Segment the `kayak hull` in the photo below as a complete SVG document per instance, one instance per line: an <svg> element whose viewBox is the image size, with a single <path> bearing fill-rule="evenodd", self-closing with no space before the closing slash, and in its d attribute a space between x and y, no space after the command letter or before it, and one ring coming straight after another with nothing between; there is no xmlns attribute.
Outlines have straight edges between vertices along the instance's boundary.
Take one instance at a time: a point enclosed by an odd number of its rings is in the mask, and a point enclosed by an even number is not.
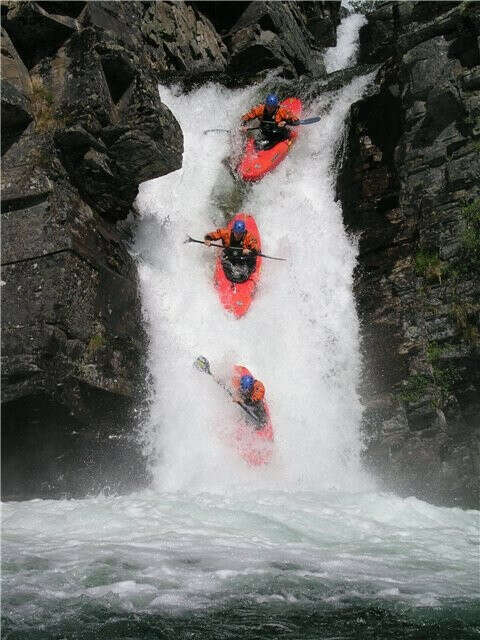
<svg viewBox="0 0 480 640"><path fill-rule="evenodd" d="M238 318L246 314L249 309L256 291L261 269L262 258L258 256L256 262L256 268L245 282L239 283L235 283L229 280L226 275L222 265L221 257L217 258L214 275L214 283L219 295L221 303L228 311L232 313ZM256 237L261 251L260 235L255 220L251 215L243 213L238 213L232 220L227 227L231 230L236 220L241 220L245 222L246 229Z"/></svg>
<svg viewBox="0 0 480 640"><path fill-rule="evenodd" d="M291 129L289 138L274 145L271 149L265 150L257 150L253 139L249 138L246 145L245 152L237 168L238 175L245 181L250 182L254 182L262 179L264 175L280 164L289 152L298 135L297 130ZM280 105L288 108L291 112L299 118L301 117L302 105L301 101L297 98L290 97L283 101Z"/></svg>
<svg viewBox="0 0 480 640"><path fill-rule="evenodd" d="M262 401L267 418L266 424L260 429L256 430L253 425L253 421L247 417L243 423L236 428L235 439L236 447L240 455L249 466L256 467L268 464L271 460L273 455L273 426L271 420L269 408L266 402ZM240 380L243 375L251 375L250 371L246 368L237 364L233 369L232 384L234 389L238 391L240 384Z"/></svg>

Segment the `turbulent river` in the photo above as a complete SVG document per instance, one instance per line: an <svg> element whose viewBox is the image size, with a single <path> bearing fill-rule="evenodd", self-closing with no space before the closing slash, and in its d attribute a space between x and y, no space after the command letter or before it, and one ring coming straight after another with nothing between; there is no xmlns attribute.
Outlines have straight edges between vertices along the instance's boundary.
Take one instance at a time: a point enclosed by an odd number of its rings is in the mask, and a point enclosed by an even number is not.
<svg viewBox="0 0 480 640"><path fill-rule="evenodd" d="M144 310L150 336L150 369L153 381L151 416L144 433L154 481L148 490L126 496L57 501L38 500L3 504L3 637L13 640L208 638L366 638L458 639L479 637L478 512L435 507L419 500L380 493L360 465L362 408L356 392L360 375L359 330L352 290L357 243L344 232L340 203L335 202L335 164L350 104L360 98L372 78L362 76L343 89L306 106L306 115L324 114L320 123L303 129L289 157L260 183L240 190L223 162L230 152L230 136L221 133L203 134L205 128L234 126L239 114L265 94L262 86L233 91L212 84L186 95L160 87L161 97L180 122L185 138L183 169L141 186L138 202L142 215L135 248L139 261ZM240 210L255 215L266 253L287 258L287 262L264 261L258 293L248 314L238 321L221 307L212 282L216 250L182 243L187 233L200 238ZM267 468L253 469L244 463L232 442L240 410L212 379L191 367L196 355L207 355L215 373L226 380L234 363L245 364L265 385L275 431L275 456ZM332 70L340 64L332 54L329 64Z"/></svg>

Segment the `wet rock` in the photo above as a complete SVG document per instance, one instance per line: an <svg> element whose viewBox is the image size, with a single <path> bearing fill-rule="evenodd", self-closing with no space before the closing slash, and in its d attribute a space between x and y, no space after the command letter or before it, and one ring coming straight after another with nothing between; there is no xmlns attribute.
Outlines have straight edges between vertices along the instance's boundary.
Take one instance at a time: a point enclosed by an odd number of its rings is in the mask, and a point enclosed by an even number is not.
<svg viewBox="0 0 480 640"><path fill-rule="evenodd" d="M139 3L10 3L1 48L7 59L2 79L8 86L3 95L6 116L2 120L2 140L14 131L2 149L2 198L4 251L2 257L3 302L2 361L2 494L5 499L78 495L100 490L123 491L143 485L149 479L141 449L134 436L147 391L145 367L146 338L142 323L136 267L114 223L128 215L141 181L162 175L181 166L183 139L178 123L160 100L156 85L156 74L148 60L142 34L143 5Z"/></svg>
<svg viewBox="0 0 480 640"><path fill-rule="evenodd" d="M477 300L480 296L480 265L473 247L466 242L465 226L470 204L471 211L480 206L480 160L475 123L479 113L475 84L476 59L472 46L474 32L478 38L478 8L449 3L386 3L369 16L369 29L364 29L363 59L385 61L376 78L376 89L352 107L348 134L338 187L348 228L360 234L360 259L355 286L363 332L362 347L365 359L364 400L367 406L364 428L368 443L366 459L388 488L449 505L478 506L480 361ZM381 411L372 408L387 394L396 399Z"/></svg>
<svg viewBox="0 0 480 640"><path fill-rule="evenodd" d="M2 26L1 35L1 114L3 127L2 131L1 148L2 155L24 131L33 119L30 100L32 88L28 72L15 49L7 33Z"/></svg>
<svg viewBox="0 0 480 640"><path fill-rule="evenodd" d="M25 95L8 82L2 80L1 85L1 112L2 122L7 135L2 137L2 155L22 133L31 121L32 117L29 100Z"/></svg>
<svg viewBox="0 0 480 640"><path fill-rule="evenodd" d="M103 31L97 34L88 29L69 41L65 49L66 68L59 81L56 73L57 89L63 97L58 109L67 123L77 120L85 132L99 140L96 145L86 139L83 145L78 131L73 133L70 126L56 131L55 140L61 151L61 159L73 182L89 204L111 220L121 219L128 214L141 181L162 175L181 166L182 140L180 129L167 108L161 103L152 71L150 76L136 70L142 67L138 51L124 49L119 42L133 42L133 37L120 36L114 41ZM123 33L121 21L104 12L94 16L98 23L109 25L108 33ZM114 139L111 134L113 129L120 134ZM90 147L96 150L88 155ZM83 13L82 21L88 17Z"/></svg>
<svg viewBox="0 0 480 640"><path fill-rule="evenodd" d="M190 74L224 71L226 65L227 49L209 19L196 9L195 5L200 3L190 3L194 6L183 3L152 2L145 4L145 11L142 22L142 33L146 41L147 52L159 76L171 71L186 72Z"/></svg>
<svg viewBox="0 0 480 640"><path fill-rule="evenodd" d="M294 3L287 2L283 3L268 2L260 3L252 2L232 28L227 42L231 55L228 69L235 74L242 70L256 72L266 69L282 67L287 76L293 77L304 74L319 76L326 75L322 57L311 50L312 36L306 27L304 17Z"/></svg>
<svg viewBox="0 0 480 640"><path fill-rule="evenodd" d="M398 12L397 7L394 3L390 3L389 11L385 13L385 9L381 9L370 15L367 24L361 27L359 35L360 45L360 50L359 61L362 63L373 63L382 61L394 54L395 41L394 36L398 19Z"/></svg>
<svg viewBox="0 0 480 640"><path fill-rule="evenodd" d="M128 454L121 449L134 430L135 412L145 388L143 365L145 338L142 327L135 270L130 257L114 230L83 202L64 177L41 203L22 209L15 208L4 215L3 226L4 241L9 248L4 252L2 269L4 310L3 317L2 375L3 495L5 499L50 496L80 495L110 486L112 490L125 490L146 481L144 462L138 446L131 441ZM127 477L118 465L128 458L132 467ZM109 477L104 470L106 450L111 457L107 465L112 471ZM119 438L110 443L110 434ZM87 474L86 455L90 461Z"/></svg>
<svg viewBox="0 0 480 640"><path fill-rule="evenodd" d="M78 28L77 22L69 16L51 14L46 11L36 2L12 3L3 24L27 68L31 69L34 65L45 57L54 54L60 47Z"/></svg>
<svg viewBox="0 0 480 640"><path fill-rule="evenodd" d="M306 18L306 25L314 37L316 46L321 47L331 47L336 46L337 40L336 29L340 22L340 13L341 3L337 2L327 2L322 1L318 2L303 2L298 6Z"/></svg>

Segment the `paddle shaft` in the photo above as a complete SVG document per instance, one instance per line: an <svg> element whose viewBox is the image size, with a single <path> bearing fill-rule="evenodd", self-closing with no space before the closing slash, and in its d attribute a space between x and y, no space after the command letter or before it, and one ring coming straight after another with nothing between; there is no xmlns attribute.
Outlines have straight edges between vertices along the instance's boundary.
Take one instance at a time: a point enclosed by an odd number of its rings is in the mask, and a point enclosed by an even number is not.
<svg viewBox="0 0 480 640"><path fill-rule="evenodd" d="M200 371L206 373L214 379L218 386L225 390L231 398L235 398L235 395L232 390L228 388L226 384L221 380L215 376L213 374L210 368L210 364L207 359L202 357L203 358L198 358L195 362L195 367ZM244 411L253 419L256 424L260 424L258 418L252 410L245 404L240 400L235 400L236 403L241 406ZM202 366L198 366L198 360L202 361Z"/></svg>
<svg viewBox="0 0 480 640"><path fill-rule="evenodd" d="M259 423L258 418L252 410L239 400L236 400L237 404L257 423ZM210 374L217 384L226 390L230 397L235 398L234 394L222 381L218 379L212 374Z"/></svg>
<svg viewBox="0 0 480 640"><path fill-rule="evenodd" d="M238 250L238 248L226 247L213 243L209 245L206 242L192 238L189 235L186 242L192 242L201 244L214 247L223 249L227 251L233 251ZM279 261L286 261L286 259L275 257L269 256L260 252L256 252L252 251L252 253L258 256Z"/></svg>
<svg viewBox="0 0 480 640"><path fill-rule="evenodd" d="M321 120L321 116L317 116L309 118L290 123L287 123L288 126L292 126L307 125L315 123ZM222 129L212 129L204 130L204 134L211 132L222 132L229 133L233 131L232 129ZM261 126L246 128L245 131L249 131L261 129ZM272 122L268 122L268 121L262 124L263 126L268 125L274 126L278 123Z"/></svg>

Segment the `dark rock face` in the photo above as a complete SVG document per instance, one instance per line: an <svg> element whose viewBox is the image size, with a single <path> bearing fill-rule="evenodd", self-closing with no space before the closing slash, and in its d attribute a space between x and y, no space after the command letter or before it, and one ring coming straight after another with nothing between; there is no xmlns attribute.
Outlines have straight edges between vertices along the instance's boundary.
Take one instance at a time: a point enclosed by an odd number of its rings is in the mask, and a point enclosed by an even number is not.
<svg viewBox="0 0 480 640"><path fill-rule="evenodd" d="M1 34L1 66L2 70L1 87L1 114L3 127L2 132L1 151L2 155L24 131L33 118L30 100L31 82L28 72L17 53L7 33L2 27Z"/></svg>
<svg viewBox="0 0 480 640"><path fill-rule="evenodd" d="M227 86L236 87L257 81L273 68L279 78L292 79L325 77L322 49L336 43L336 28L340 20L340 2L279 2L215 1L208 2L160 2L144 3L145 7L142 30L153 67L163 82L181 84L186 91L202 82L211 81L220 82Z"/></svg>
<svg viewBox="0 0 480 640"><path fill-rule="evenodd" d="M169 172L182 166L182 133L174 117L161 102L142 33L144 5L137 3L25 3L10 3L2 32L2 232L3 327L2 442L2 489L4 499L85 494L99 489L124 490L146 483L148 476L141 450L134 437L138 413L147 388L144 361L147 340L142 325L136 268L114 224L129 214L140 182Z"/></svg>
<svg viewBox="0 0 480 640"><path fill-rule="evenodd" d="M209 19L219 34L223 36L227 34L235 24L251 2L247 0L243 1L232 0L212 0L203 2L188 2L188 4L194 6L202 14Z"/></svg>
<svg viewBox="0 0 480 640"><path fill-rule="evenodd" d="M336 46L337 42L336 29L340 22L340 10L341 4L337 2L313 1L314 2L305 1L300 4L299 7L306 17L306 23L308 28L311 32L315 39L316 46L321 47L331 47Z"/></svg>
<svg viewBox="0 0 480 640"><path fill-rule="evenodd" d="M247 69L255 72L272 68L281 68L286 77L296 77L305 73L316 76L325 74L322 56L313 50L314 39L306 24L306 18L295 2L251 2L237 22L231 29L228 43L231 54L228 68L234 73Z"/></svg>
<svg viewBox="0 0 480 640"><path fill-rule="evenodd" d="M389 58L378 71L375 92L353 106L345 156L337 185L348 228L361 233L359 265L356 276L356 292L362 325L365 377L362 392L367 408L364 427L367 438L366 460L388 487L443 504L478 507L480 444L480 106L478 71L479 4L413 3L386 3L371 16L365 29L361 57L366 60ZM379 24L384 25L388 39L382 39Z"/></svg>
<svg viewBox="0 0 480 640"><path fill-rule="evenodd" d="M216 30L208 18L200 13L195 6L198 3L168 2L146 2L142 22L142 33L146 42L146 51L156 72L160 76L173 72L179 72L193 75L223 71L226 66L227 50Z"/></svg>

